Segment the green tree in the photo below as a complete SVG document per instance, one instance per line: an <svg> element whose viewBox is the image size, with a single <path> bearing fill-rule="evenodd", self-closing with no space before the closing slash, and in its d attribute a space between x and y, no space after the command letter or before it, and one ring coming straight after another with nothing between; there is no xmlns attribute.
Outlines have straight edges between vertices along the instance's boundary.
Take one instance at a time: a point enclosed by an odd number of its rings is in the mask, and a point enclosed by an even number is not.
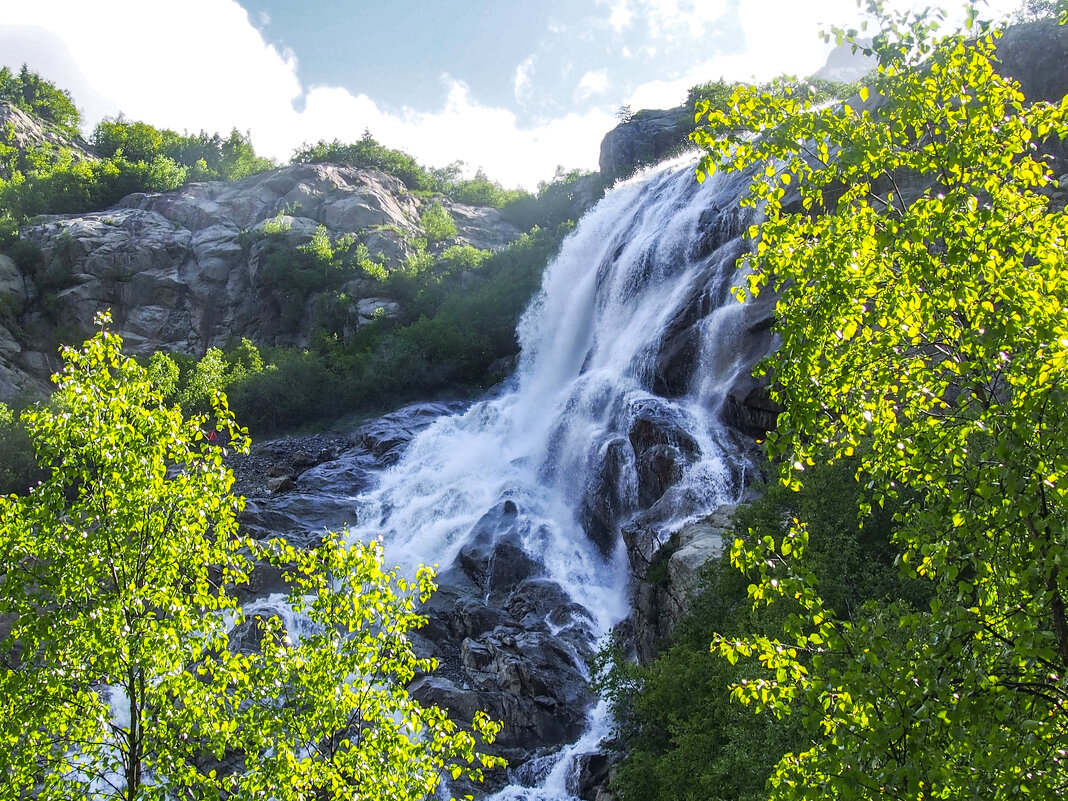
<svg viewBox="0 0 1068 801"><path fill-rule="evenodd" d="M7 66L0 69L0 99L55 124L68 133L76 135L81 119L69 92L60 88L30 71L24 63L16 77Z"/></svg>
<svg viewBox="0 0 1068 801"><path fill-rule="evenodd" d="M225 720L209 716L203 692L186 668L226 649L226 615L238 611L224 585L246 577L246 559L239 554L236 514L241 504L228 493L233 479L218 449L209 448L201 432L205 418L184 419L179 410L164 407L143 368L120 355L121 339L104 330L79 350L66 349L53 406L27 410L22 416L48 477L27 496L0 498L0 545L5 571L0 581L0 614L15 620L0 649L5 658L0 673L0 763L4 798L20 798L40 783L41 798L86 796L93 792L127 798L141 797L149 776L165 787L174 746L155 723L160 713L176 705L202 712L201 728L220 737ZM215 425L227 431L238 449L247 442L218 398Z"/></svg>
<svg viewBox="0 0 1068 801"><path fill-rule="evenodd" d="M383 146L374 139L370 132L365 130L360 140L352 144L344 144L337 139L328 144L324 139L313 145L305 144L293 154L292 163L319 163L328 162L376 169L399 178L409 189L422 190L433 189L436 178L405 152Z"/></svg>
<svg viewBox="0 0 1068 801"><path fill-rule="evenodd" d="M243 502L229 494L233 479L220 450L206 442L207 416L185 418L178 407L166 406L144 367L121 355L121 339L104 329L79 350L66 349L53 403L22 414L47 477L26 496L0 497L0 622L0 798L169 798L174 796L283 799L424 798L434 791L442 775L480 777L480 766L499 762L475 753L476 737L491 741L497 727L478 715L470 732L461 730L436 707L421 708L403 689L416 670L430 670L433 663L415 658L405 633L424 622L413 610L434 586L426 568L412 584L383 569L381 548L373 543L349 545L329 534L320 547L298 552L279 540L264 549L238 535L236 516ZM290 636L276 615L247 621L233 593L252 569L249 551L273 561L288 573L295 609L306 613L313 631L304 637ZM238 451L247 448L247 438L216 393L210 421ZM259 647L241 649L230 632L250 625L262 634Z"/></svg>
<svg viewBox="0 0 1068 801"><path fill-rule="evenodd" d="M1050 204L1052 176L1040 153L1047 138L1068 136L1066 106L1024 102L1017 85L993 69L997 29L940 38L937 12L891 16L870 2L878 27L869 49L852 30L838 36L879 56L879 70L861 105L817 109L794 93L738 89L725 107L698 106L708 125L693 136L708 151L698 173L746 168L754 176L749 204L762 206L765 221L751 229L749 291L777 290L781 346L763 368L784 410L769 445L790 484L799 485L813 463L857 457L870 505L910 493L894 540L903 569L932 583L930 606L870 603L850 616L834 614L816 590L804 555L808 532L800 519L782 536L734 544L735 564L760 576L749 590L754 600L786 604L791 612L784 637L718 638L715 646L730 659L755 656L767 671L734 691L741 700L779 715L798 714L811 732L811 748L784 757L772 782L775 798L1060 798L1068 781L1068 626L1065 619L1068 500L1068 267L1068 215Z"/></svg>

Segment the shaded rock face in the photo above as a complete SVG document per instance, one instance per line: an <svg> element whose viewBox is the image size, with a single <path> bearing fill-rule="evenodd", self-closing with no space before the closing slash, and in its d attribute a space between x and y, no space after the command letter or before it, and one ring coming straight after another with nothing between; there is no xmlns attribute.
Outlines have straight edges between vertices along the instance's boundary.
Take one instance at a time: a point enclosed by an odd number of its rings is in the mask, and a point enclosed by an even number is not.
<svg viewBox="0 0 1068 801"><path fill-rule="evenodd" d="M395 265L413 252L409 239L420 235L421 201L407 192L400 181L377 171L326 164L299 164L255 175L239 181L195 183L171 193L129 195L114 209L81 215L44 217L22 229L22 237L40 248L41 260L32 277L8 260L0 264L0 297L15 305L24 327L48 327L61 320L69 336L92 331L95 313L111 307L116 327L130 352L143 355L160 349L200 355L207 349L245 336L260 344L307 346L316 317L314 295L292 295L263 277L273 247L296 248L309 242L322 225L334 239L351 234L366 245L372 256ZM446 206L459 226L456 241L487 249L502 249L520 234L497 211L451 203ZM379 316L396 316L401 310L394 300L377 296L380 286L357 281L345 287L351 306L346 317L353 329ZM4 371L34 374L42 382L56 365L51 349L35 357L4 345L8 338L0 335L0 399L14 394L12 380L4 381ZM46 317L32 279L43 279L51 286ZM262 234L268 219L281 229L278 246ZM29 352L36 343L24 342L22 348Z"/></svg>
<svg viewBox="0 0 1068 801"><path fill-rule="evenodd" d="M1025 96L1030 101L1045 101L1058 104L1068 91L1068 29L1051 21L1041 21L1013 26L1004 35L997 45L997 57L1000 62L999 72L1018 81Z"/></svg>
<svg viewBox="0 0 1068 801"><path fill-rule="evenodd" d="M722 506L703 518L683 527L659 550L651 553L639 527L630 527L623 533L636 580L633 591L631 616L616 629L624 644L632 648L640 663L649 664L654 660L677 626L690 610L690 603L700 587L699 571L708 561L719 557L732 539L733 518L737 507L733 504Z"/></svg>
<svg viewBox="0 0 1068 801"><path fill-rule="evenodd" d="M617 126L606 134L600 147L599 168L603 176L613 178L628 175L641 166L654 164L682 151L688 144L688 135L694 128L692 111L683 105L676 108L665 110L643 110L635 113L631 119Z"/></svg>
<svg viewBox="0 0 1068 801"><path fill-rule="evenodd" d="M1068 92L1068 28L1056 24L1051 20L1014 26L1007 31L997 45L997 57L1000 62L999 72L1018 81L1025 96L1029 101L1045 101L1059 104ZM1060 141L1052 138L1042 143L1040 152L1047 153L1055 158L1054 175L1068 174L1068 141Z"/></svg>

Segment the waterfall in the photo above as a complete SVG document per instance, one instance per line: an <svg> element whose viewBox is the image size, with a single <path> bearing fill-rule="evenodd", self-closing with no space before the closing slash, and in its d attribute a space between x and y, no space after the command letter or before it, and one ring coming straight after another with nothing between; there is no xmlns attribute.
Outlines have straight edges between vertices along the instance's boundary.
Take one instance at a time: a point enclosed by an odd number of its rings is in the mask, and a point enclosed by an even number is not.
<svg viewBox="0 0 1068 801"><path fill-rule="evenodd" d="M518 325L521 355L516 375L506 389L458 414L442 417L413 439L398 463L379 475L373 488L356 500L359 524L350 528L352 538L384 540L388 560L412 572L418 563L437 563L445 595L438 612L447 615L468 596L493 611L492 623L454 633L461 623L449 623L459 644L438 646L450 685L443 678L436 691L459 692L470 683L488 691L496 687L491 669L471 668L480 653L505 649L503 633L535 628L538 649L557 636L579 675L596 640L628 614L630 568L619 527L639 521L660 542L688 521L738 498L743 489L745 465L719 412L730 385L749 370L753 358L742 346L745 308L732 297L746 221L737 207L740 178L695 181L692 158L662 166L616 187L580 221L545 274L543 286ZM499 798L566 798L566 769L556 752L528 783L541 782L541 789L507 787ZM517 593L531 584L562 589L564 600L519 620ZM603 713L578 712L587 732L579 748L592 749L607 726Z"/></svg>

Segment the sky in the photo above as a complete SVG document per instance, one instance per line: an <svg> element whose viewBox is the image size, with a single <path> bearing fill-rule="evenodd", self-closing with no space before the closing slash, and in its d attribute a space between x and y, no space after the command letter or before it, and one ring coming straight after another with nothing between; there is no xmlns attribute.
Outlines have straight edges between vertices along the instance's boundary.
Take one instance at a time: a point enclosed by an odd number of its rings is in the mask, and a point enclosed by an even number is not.
<svg viewBox="0 0 1068 801"><path fill-rule="evenodd" d="M462 160L468 175L478 168L505 186L533 189L560 168L596 169L601 139L616 123L620 108L668 108L681 104L690 86L714 79L763 80L780 74L809 75L823 65L830 48L818 35L832 25L857 24L858 12L852 0L299 0L0 0L0 64L16 70L23 64L72 93L89 134L100 119L117 115L185 133L247 131L257 152L285 164L302 144L325 140L357 141L366 129L383 145L404 150L426 166L441 167ZM988 0L989 17L1010 12L1020 0Z"/></svg>

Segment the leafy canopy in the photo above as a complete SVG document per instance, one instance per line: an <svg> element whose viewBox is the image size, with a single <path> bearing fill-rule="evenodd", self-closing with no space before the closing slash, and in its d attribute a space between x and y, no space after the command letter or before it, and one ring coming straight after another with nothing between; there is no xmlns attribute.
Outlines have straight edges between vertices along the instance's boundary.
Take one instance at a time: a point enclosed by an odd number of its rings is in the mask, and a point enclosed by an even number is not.
<svg viewBox="0 0 1068 801"><path fill-rule="evenodd" d="M433 589L432 571L423 567L413 583L383 568L383 550L376 543L350 545L329 533L318 547L299 551L280 540L264 546L239 536L236 516L243 502L230 494L233 476L204 430L213 426L231 449L244 450L249 442L216 392L210 415L189 418L165 402L146 369L121 354L121 338L104 329L79 349L65 349L53 403L22 414L46 477L27 495L0 498L0 626L0 798L168 798L172 797L310 799L375 798L422 799L434 793L443 776L475 778L499 760L476 753L478 742L491 742L499 727L477 714L470 731L462 730L438 708L418 705L404 689L416 673L434 669L433 661L416 658L406 634L425 622L414 609ZM234 595L255 567L250 554L281 569L290 587L290 612L272 607L248 616ZM297 614L304 631L288 631L282 619Z"/></svg>
<svg viewBox="0 0 1068 801"><path fill-rule="evenodd" d="M781 346L763 367L783 411L769 446L790 485L800 485L812 464L855 457L871 505L910 492L894 539L903 569L931 582L934 597L928 608L870 604L850 617L834 614L817 592L805 559L806 529L798 520L784 536L734 544L733 561L760 577L749 590L754 600L788 604L786 637L718 638L715 647L730 659L755 656L765 669L761 678L736 687L736 698L779 715L799 714L811 733L812 747L784 757L772 782L774 797L1053 798L1063 794L1068 743L1068 626L1065 619L1068 476L1068 215L1049 201L1054 185L1041 151L1046 141L1068 135L1068 104L1025 103L1017 85L995 72L996 29L982 29L974 40L938 34L939 12L891 15L875 1L867 5L879 27L869 48L853 30L837 36L879 56L879 70L858 101L817 110L803 94L737 89L727 105L698 107L707 124L693 136L706 151L697 177L719 170L746 170L753 176L749 204L762 207L765 221L750 230L749 292L777 291Z"/></svg>
<svg viewBox="0 0 1068 801"><path fill-rule="evenodd" d="M24 63L16 76L8 67L0 68L0 99L56 125L69 134L77 135L81 119L80 115L69 92L42 78L28 69Z"/></svg>

